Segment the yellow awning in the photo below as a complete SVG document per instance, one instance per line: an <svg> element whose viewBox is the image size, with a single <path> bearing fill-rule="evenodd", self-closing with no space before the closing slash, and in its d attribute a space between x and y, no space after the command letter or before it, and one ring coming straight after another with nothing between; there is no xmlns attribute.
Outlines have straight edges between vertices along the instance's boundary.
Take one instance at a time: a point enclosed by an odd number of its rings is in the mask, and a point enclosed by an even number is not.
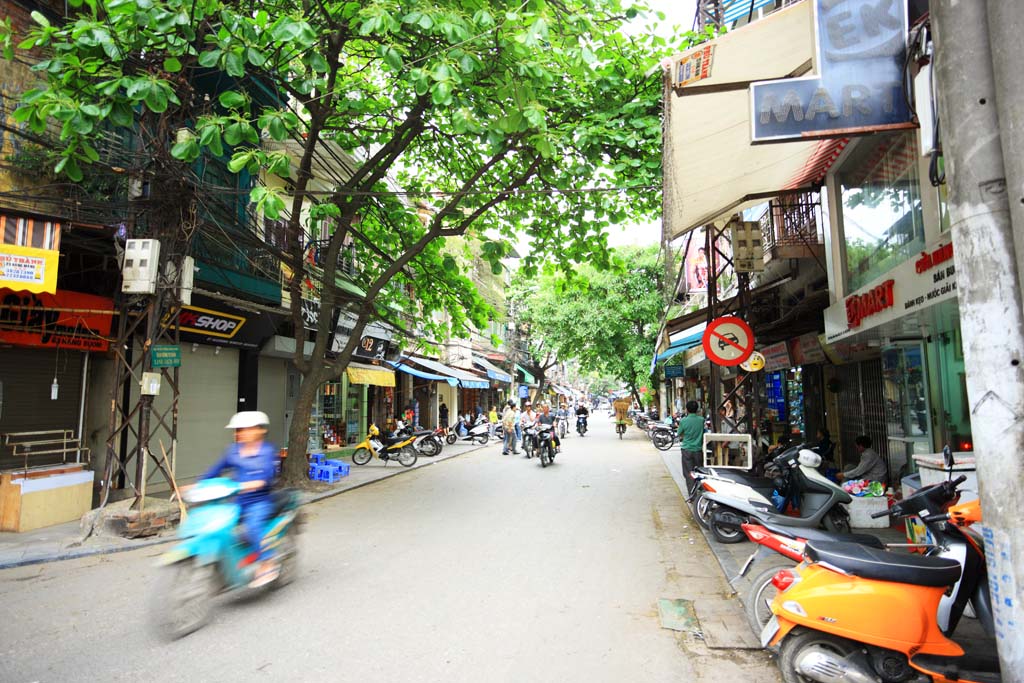
<svg viewBox="0 0 1024 683"><path fill-rule="evenodd" d="M359 364L355 363L350 363L346 370L349 381L354 384L364 384L387 387L396 387L394 371L389 369L384 369L379 367Z"/></svg>

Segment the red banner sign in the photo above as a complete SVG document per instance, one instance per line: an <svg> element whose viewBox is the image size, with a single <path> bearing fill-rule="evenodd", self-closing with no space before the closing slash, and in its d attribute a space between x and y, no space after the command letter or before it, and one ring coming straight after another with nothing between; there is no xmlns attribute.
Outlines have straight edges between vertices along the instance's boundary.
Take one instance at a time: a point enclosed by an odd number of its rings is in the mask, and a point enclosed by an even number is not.
<svg viewBox="0 0 1024 683"><path fill-rule="evenodd" d="M57 289L56 294L19 292L0 288L0 342L31 347L58 348L103 352L108 349L114 307L112 299L98 296Z"/></svg>

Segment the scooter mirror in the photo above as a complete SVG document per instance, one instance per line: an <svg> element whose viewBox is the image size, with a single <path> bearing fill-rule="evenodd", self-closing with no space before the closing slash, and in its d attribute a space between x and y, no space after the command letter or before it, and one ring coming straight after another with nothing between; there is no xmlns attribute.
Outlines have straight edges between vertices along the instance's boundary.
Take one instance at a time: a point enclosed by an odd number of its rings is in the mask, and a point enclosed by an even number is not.
<svg viewBox="0 0 1024 683"><path fill-rule="evenodd" d="M943 458L946 469L950 471L950 477L953 468L956 463L952 452L950 447L948 444L943 447Z"/></svg>

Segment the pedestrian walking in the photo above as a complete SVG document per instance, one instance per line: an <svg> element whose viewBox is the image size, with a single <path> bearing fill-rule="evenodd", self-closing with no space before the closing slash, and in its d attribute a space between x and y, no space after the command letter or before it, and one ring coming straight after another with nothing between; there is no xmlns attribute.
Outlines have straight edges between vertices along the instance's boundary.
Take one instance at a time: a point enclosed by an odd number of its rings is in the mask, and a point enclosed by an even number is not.
<svg viewBox="0 0 1024 683"><path fill-rule="evenodd" d="M440 426L445 428L449 427L449 409L442 399L439 408L439 418Z"/></svg>
<svg viewBox="0 0 1024 683"><path fill-rule="evenodd" d="M677 431L681 446L681 463L688 494L692 492L695 482L691 472L699 465L701 458L701 452L704 430L704 418L698 412L700 407L696 401L691 400L686 403L687 415L680 420Z"/></svg>
<svg viewBox="0 0 1024 683"><path fill-rule="evenodd" d="M514 454L518 454L516 434L517 418L514 402L510 400L507 404L502 417L502 421L504 430L504 438L503 455Z"/></svg>
<svg viewBox="0 0 1024 683"><path fill-rule="evenodd" d="M522 437L521 424L520 425L521 417L521 411L519 406L515 406L515 420L514 429L516 441L521 441Z"/></svg>
<svg viewBox="0 0 1024 683"><path fill-rule="evenodd" d="M496 428L499 420L497 409L493 404L489 409L488 415L489 429L489 434L491 438L495 438Z"/></svg>

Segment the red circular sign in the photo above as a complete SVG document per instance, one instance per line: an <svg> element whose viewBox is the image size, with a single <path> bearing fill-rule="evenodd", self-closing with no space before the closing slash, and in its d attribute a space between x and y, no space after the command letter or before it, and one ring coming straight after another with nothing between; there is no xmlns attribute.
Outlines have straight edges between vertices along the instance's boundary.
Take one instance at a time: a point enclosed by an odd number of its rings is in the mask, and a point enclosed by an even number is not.
<svg viewBox="0 0 1024 683"><path fill-rule="evenodd" d="M723 366L735 366L747 360L753 352L755 343L753 331L746 322L736 316L725 316L713 320L706 328L702 338L702 343L706 356L710 361Z"/></svg>

